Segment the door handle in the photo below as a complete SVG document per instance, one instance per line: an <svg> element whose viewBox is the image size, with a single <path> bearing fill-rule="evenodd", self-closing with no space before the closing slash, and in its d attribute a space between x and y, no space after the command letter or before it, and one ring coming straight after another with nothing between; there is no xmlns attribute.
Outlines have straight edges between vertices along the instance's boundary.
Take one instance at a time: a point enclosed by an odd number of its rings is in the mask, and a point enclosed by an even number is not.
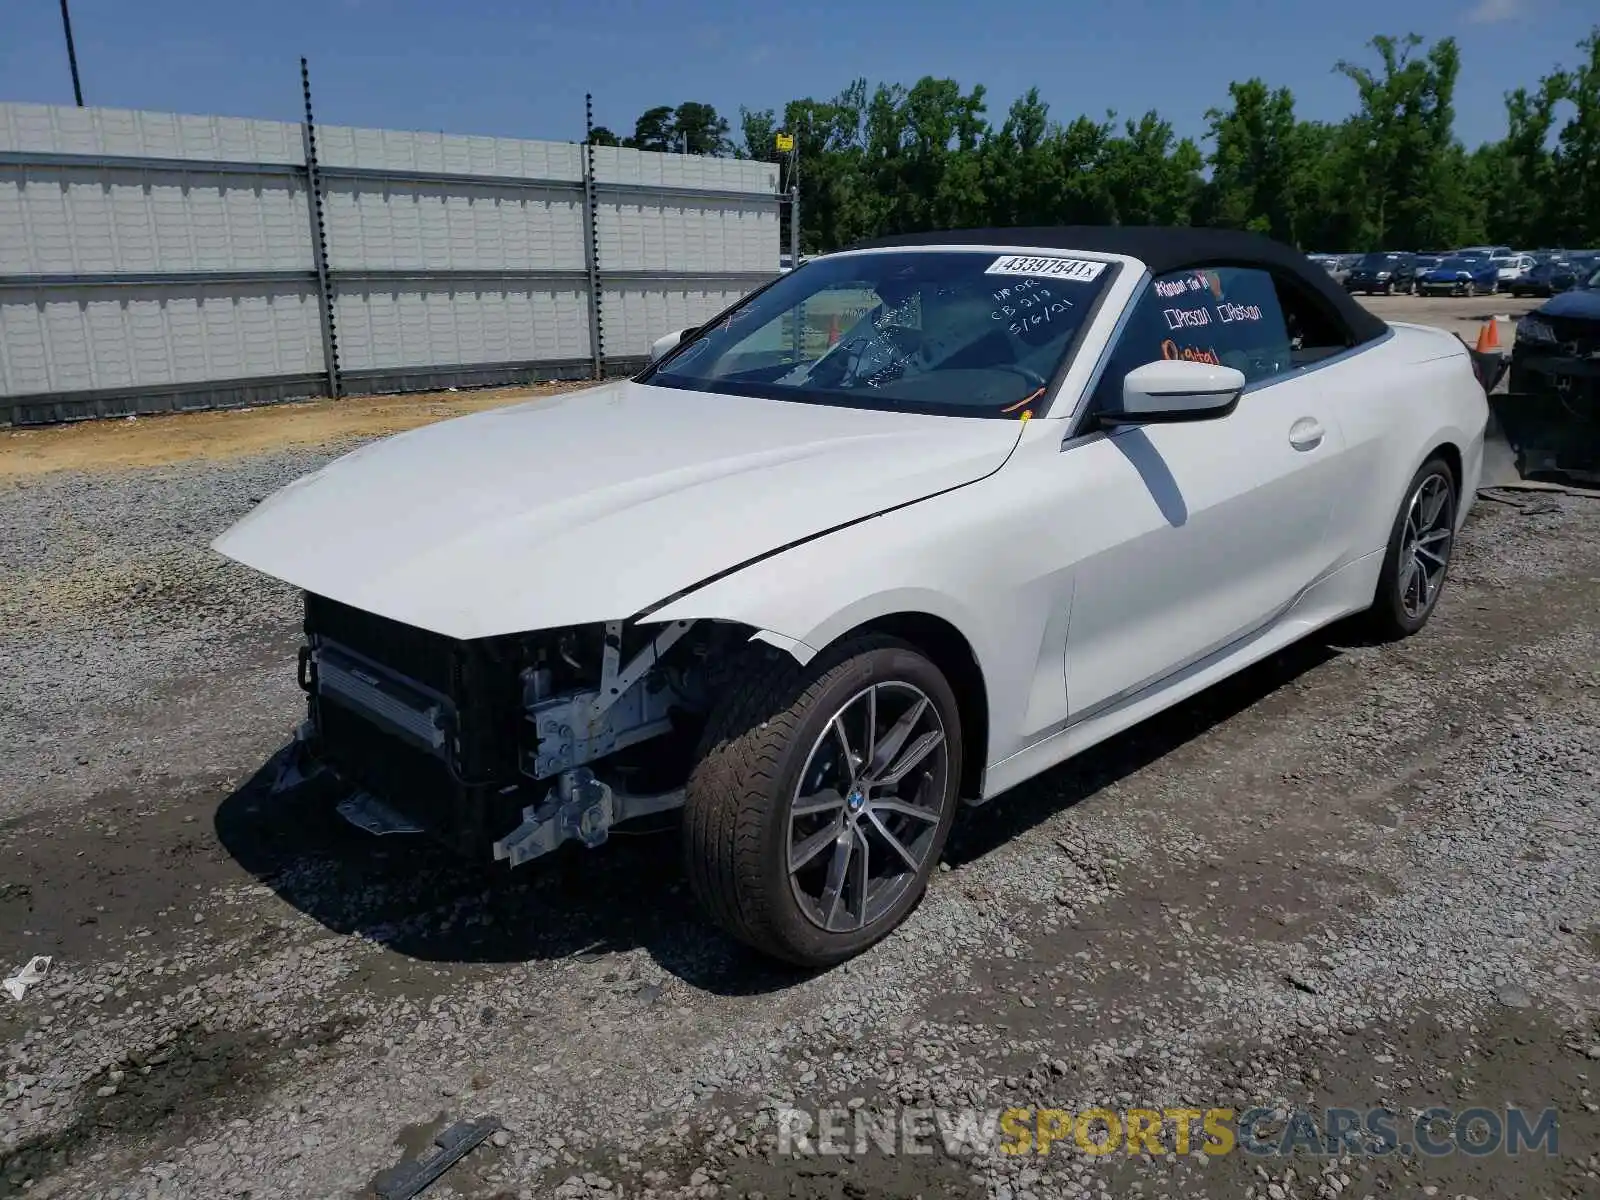
<svg viewBox="0 0 1600 1200"><path fill-rule="evenodd" d="M1303 417L1293 424L1289 432L1289 441L1294 448L1301 451L1310 451L1320 445L1325 436L1325 429L1315 418Z"/></svg>

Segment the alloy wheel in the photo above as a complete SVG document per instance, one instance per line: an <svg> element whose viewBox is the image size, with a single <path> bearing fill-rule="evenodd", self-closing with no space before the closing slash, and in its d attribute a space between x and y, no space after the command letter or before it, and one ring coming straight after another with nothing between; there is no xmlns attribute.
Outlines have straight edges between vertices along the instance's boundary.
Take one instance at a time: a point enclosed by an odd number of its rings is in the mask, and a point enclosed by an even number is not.
<svg viewBox="0 0 1600 1200"><path fill-rule="evenodd" d="M1409 500L1402 536L1397 584L1399 604L1409 618L1415 619L1425 615L1435 602L1444 580L1453 546L1454 526L1454 507L1451 483L1442 473L1431 473L1422 480Z"/></svg>
<svg viewBox="0 0 1600 1200"><path fill-rule="evenodd" d="M947 737L938 709L923 690L904 681L883 681L857 692L834 713L810 751L791 802L786 844L789 881L799 907L812 923L831 933L859 931L889 912L918 878L935 848L947 791L949 763Z"/></svg>

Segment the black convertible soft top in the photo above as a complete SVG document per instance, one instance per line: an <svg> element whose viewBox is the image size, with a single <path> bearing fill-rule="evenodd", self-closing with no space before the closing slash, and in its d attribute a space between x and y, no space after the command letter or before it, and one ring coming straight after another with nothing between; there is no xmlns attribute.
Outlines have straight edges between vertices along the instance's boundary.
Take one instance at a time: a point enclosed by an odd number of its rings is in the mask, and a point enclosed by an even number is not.
<svg viewBox="0 0 1600 1200"><path fill-rule="evenodd" d="M1336 311L1362 344L1385 335L1388 325L1360 305L1335 282L1326 270L1292 247L1262 235L1244 231L1198 227L1121 226L1064 226L1054 227L963 229L900 235L863 241L846 248L850 250L895 247L922 247L959 244L1009 246L1040 250L1083 251L1125 255L1142 261L1154 276L1201 266L1257 266L1290 276Z"/></svg>

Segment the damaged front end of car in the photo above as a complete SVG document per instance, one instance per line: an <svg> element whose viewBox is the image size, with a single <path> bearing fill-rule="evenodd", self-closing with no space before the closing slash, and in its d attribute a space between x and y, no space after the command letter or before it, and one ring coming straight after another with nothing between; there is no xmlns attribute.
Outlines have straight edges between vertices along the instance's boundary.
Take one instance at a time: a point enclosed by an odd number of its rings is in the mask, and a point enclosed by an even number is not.
<svg viewBox="0 0 1600 1200"><path fill-rule="evenodd" d="M1590 488L1600 484L1600 289L1565 294L1519 320L1509 366L1509 386L1504 394L1490 397L1494 416L1516 455L1518 469L1524 478L1558 480Z"/></svg>
<svg viewBox="0 0 1600 1200"><path fill-rule="evenodd" d="M329 773L350 792L338 807L345 819L372 833L425 832L466 856L490 855L515 867L573 840L597 847L619 822L679 807L710 702L712 669L749 639L749 631L726 623L678 621L653 626L619 621L461 641L307 593L298 682L307 695L308 714L274 786L285 790L318 773Z"/></svg>

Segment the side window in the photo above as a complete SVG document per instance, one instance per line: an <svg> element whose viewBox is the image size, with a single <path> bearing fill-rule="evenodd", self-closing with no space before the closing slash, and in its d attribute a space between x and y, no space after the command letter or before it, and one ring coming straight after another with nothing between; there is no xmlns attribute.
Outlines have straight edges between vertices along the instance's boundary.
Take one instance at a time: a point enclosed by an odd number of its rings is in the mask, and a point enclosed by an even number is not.
<svg viewBox="0 0 1600 1200"><path fill-rule="evenodd" d="M1096 411L1120 408L1123 377L1136 367L1165 358L1214 363L1238 368L1250 383L1272 378L1347 349L1354 342L1338 317L1322 303L1260 268L1217 267L1177 272L1152 279L1146 294L1139 300L1108 363L1092 403Z"/></svg>

